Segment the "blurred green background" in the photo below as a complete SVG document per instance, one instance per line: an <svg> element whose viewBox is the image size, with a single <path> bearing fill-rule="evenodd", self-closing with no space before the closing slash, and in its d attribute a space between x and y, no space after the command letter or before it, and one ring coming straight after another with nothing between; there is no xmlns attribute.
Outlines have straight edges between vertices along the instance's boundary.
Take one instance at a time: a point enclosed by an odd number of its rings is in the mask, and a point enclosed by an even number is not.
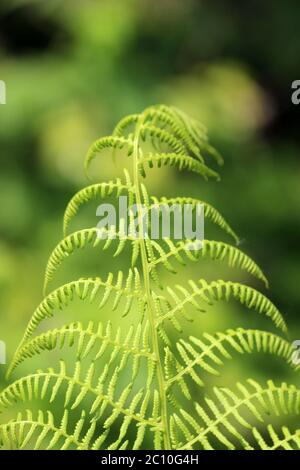
<svg viewBox="0 0 300 470"><path fill-rule="evenodd" d="M291 82L299 78L300 36L299 24L300 18L299 2L266 0L239 1L191 0L97 0L2 1L0 8L0 78L7 84L7 104L0 107L0 145L1 161L0 184L0 339L6 341L9 360L29 318L42 296L43 273L49 252L62 237L62 218L65 207L71 195L87 183L83 171L83 161L87 148L96 138L110 133L114 124L125 114L139 111L149 105L161 102L178 106L207 125L212 142L224 156L225 166L221 170L221 182L206 183L198 178L171 170L168 179L173 194L197 196L216 206L242 238L242 248L260 264L270 281L269 296L285 315L292 339L300 338L299 250L300 218L299 107L291 103ZM192 267L193 275L217 279L231 275L222 264L209 264L206 269ZM156 172L153 180L159 194L165 194L166 173ZM100 180L113 176L113 165L99 165ZM223 320L215 321L213 330L233 325L224 321L224 314L230 318L231 310L224 306ZM253 314L253 327L263 325L258 315ZM99 276L107 272L107 264L99 263ZM0 366L0 377L3 385L4 367ZM243 324L239 315L232 323ZM237 372L244 367L242 362L235 366ZM205 237L210 238L209 225ZM244 370L246 377L251 368ZM268 356L264 363L269 367Z"/></svg>

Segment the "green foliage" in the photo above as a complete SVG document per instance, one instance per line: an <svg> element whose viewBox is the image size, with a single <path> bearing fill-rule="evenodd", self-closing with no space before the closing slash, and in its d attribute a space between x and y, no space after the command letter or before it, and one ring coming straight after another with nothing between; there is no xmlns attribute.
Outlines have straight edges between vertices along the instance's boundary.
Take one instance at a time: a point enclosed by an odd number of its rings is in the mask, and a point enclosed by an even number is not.
<svg viewBox="0 0 300 470"><path fill-rule="evenodd" d="M180 170L190 170L206 178L218 178L218 174L208 166L209 158L222 165L222 159L209 144L205 128L176 108L158 105L122 119L116 127L113 135L99 139L91 147L86 157L85 168L88 173L91 162L107 149L112 149L114 154L125 151L129 158L123 179L93 184L79 191L68 204L64 217L64 237L50 255L45 272L45 293L65 259L89 245L103 249L113 248L113 256L119 256L127 246L131 252L131 266L128 272L109 272L106 278L83 278L72 281L47 294L33 314L9 368L8 376L23 362L66 347L72 351L74 360L67 363L60 359L58 367L39 370L15 381L0 393L0 411L16 415L0 425L0 441L2 448L25 449L137 449L141 448L170 449L291 449L300 447L300 430L274 429L270 415L299 415L300 389L284 383L276 385L271 381L262 384L250 378L246 383L238 383L235 388L214 387L212 392L206 393L207 375L220 375L223 364L237 354L260 352L277 356L291 366L292 347L287 340L277 334L257 329L237 328L211 334L203 332L199 337L183 335L184 322L193 320L195 310L201 311L219 301L235 299L247 309L253 309L271 320L276 328L285 333L287 329L284 319L273 303L259 291L239 282L225 281L188 280L185 285L161 286L164 269L176 273L176 265L205 258L224 261L230 266L246 271L267 285L266 277L255 262L235 246L220 241L204 240L202 249L191 251L187 248L187 240L176 242L170 239L154 240L132 237L113 227L110 232L116 236L104 240L97 236L97 228L87 228L68 234L69 227L83 204L109 196L128 195L130 203L144 204L148 207L169 203L196 205L200 200L184 197L172 198L149 196L143 181L150 166L173 165ZM110 322L74 322L41 332L44 322L59 315L77 300L90 303L98 310L109 304L117 316L133 315L133 325L125 331L120 325L115 331ZM238 242L238 237L219 212L212 206L203 202L206 217ZM55 411L44 412L55 403ZM26 406L25 410L17 411L20 404ZM139 220L142 225L142 215L139 210Z"/></svg>

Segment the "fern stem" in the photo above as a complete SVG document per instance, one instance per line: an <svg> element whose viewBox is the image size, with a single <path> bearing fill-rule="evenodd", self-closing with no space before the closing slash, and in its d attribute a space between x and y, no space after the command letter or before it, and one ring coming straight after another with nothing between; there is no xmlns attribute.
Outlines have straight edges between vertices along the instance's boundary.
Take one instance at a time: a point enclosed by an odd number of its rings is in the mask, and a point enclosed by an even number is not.
<svg viewBox="0 0 300 470"><path fill-rule="evenodd" d="M150 279L150 269L147 256L147 252L143 236L139 237L141 258L143 273L144 284L148 309L148 316L153 344L153 350L156 360L157 366L156 370L158 383L159 392L161 407L161 415L164 438L164 448L169 450L171 447L171 443L169 431L168 415L166 390L167 389L164 376L163 367L160 354L158 333L155 324L155 311L151 294ZM143 234L143 215L141 209L142 200L140 190L138 165L139 161L139 142L141 130L145 117L141 114L136 125L133 140L133 181L135 190L139 227L140 234Z"/></svg>

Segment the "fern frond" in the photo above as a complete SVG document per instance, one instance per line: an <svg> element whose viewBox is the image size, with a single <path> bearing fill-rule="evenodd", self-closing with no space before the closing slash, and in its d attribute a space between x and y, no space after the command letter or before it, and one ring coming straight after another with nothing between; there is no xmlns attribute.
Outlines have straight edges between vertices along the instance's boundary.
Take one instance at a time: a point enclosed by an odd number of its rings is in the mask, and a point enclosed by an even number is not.
<svg viewBox="0 0 300 470"><path fill-rule="evenodd" d="M148 108L144 111L144 115L146 116L146 120L148 120L154 125L158 122L169 129L169 131L173 133L175 137L183 142L186 147L187 151L191 152L204 164L204 160L200 153L199 142L195 142L190 134L185 127L182 126L180 121L175 114L166 106L161 105L159 106L152 106Z"/></svg>
<svg viewBox="0 0 300 470"><path fill-rule="evenodd" d="M28 374L9 384L0 394L1 417L9 415L8 422L0 424L0 448L27 449L99 449L116 450L150 448L183 450L188 449L300 449L300 429L270 424L270 415L298 417L300 409L300 390L293 385L275 385L271 380L263 385L250 378L246 384L238 383L235 389L211 386L207 374L220 374L223 363L237 355L257 353L271 354L281 359L298 371L300 366L293 364L293 348L287 340L275 334L257 329L231 328L216 333L187 336L181 323L193 320L193 310L213 312L214 302L237 300L240 304L269 318L275 326L285 332L287 328L281 313L265 295L241 283L221 280L210 282L189 280L186 286L177 284L163 288L159 267L175 272L173 261L183 264L203 258L224 261L229 265L243 270L267 284L266 277L256 263L238 248L222 241L204 240L174 240L163 236L156 241L145 235L144 212L163 205L188 204L193 212L202 203L205 216L238 242L238 237L217 209L200 199L185 197L157 197L150 194L142 180L148 167L167 165L189 170L206 178L219 175L207 165L211 157L221 166L223 159L210 144L205 127L175 107L156 105L120 120L112 135L98 139L89 149L85 161L86 172L98 154L105 150L119 151L125 161L124 178L97 182L78 191L68 204L64 216L64 236L51 253L46 266L44 285L45 290L64 260L89 245L104 250L113 247L112 256L119 256L128 245L131 253L131 268L125 276L123 270L100 277L75 279L47 294L32 315L9 368L8 375L25 361L46 357L51 367ZM83 205L97 198L118 197L126 193L130 207L135 204L136 211L129 212L129 223L122 218L118 225L100 229L90 227L66 234L70 224ZM106 305L105 315L110 312L110 320L62 323L65 308L78 299L91 303L96 310ZM59 326L46 326L49 318L59 319ZM130 325L120 319L131 312ZM56 358L59 349L66 360ZM194 411L191 406L196 397Z"/></svg>
<svg viewBox="0 0 300 470"><path fill-rule="evenodd" d="M208 167L203 163L189 156L184 154L172 153L159 153L157 154L149 153L141 159L139 165L139 171L144 178L146 174L144 165L147 164L151 168L153 167L155 162L159 168L163 165L177 166L180 171L185 169L196 173L204 177L206 180L210 177L214 178L218 180L220 179L219 175Z"/></svg>
<svg viewBox="0 0 300 470"><path fill-rule="evenodd" d="M293 349L290 343L286 340L277 335L264 331L239 328L234 330L231 329L224 332L220 332L213 334L204 333L201 339L191 336L188 341L182 339L177 344L177 349L182 363L176 362L176 372L172 377L170 374L170 365L167 366L169 370L167 386L170 387L175 384L182 386L182 382L188 375L198 385L203 385L200 375L202 371L215 375L220 375L219 368L224 364L224 360L232 359L232 354L236 352L240 354L258 352L268 353L283 358L292 368L297 368L292 361L292 355ZM191 399L189 391L186 398ZM184 390L189 390L186 384Z"/></svg>
<svg viewBox="0 0 300 470"><path fill-rule="evenodd" d="M3 410L14 405L18 401L25 403L34 400L47 400L51 404L57 399L62 400L65 409L76 410L85 400L89 405L88 412L90 419L94 418L98 420L105 415L107 408L112 410L103 424L103 429L110 429L114 422L120 417L136 423L140 426L148 426L154 428L161 428L160 422L152 417L152 411L149 406L150 396L145 397L142 388L137 392L133 392L133 382L129 382L119 395L116 390L120 373L126 366L127 360L120 365L112 367L107 364L100 377L95 377L95 362L91 364L87 372L83 376L81 362L77 360L73 374L68 374L65 363L61 360L58 372L51 368L46 371L39 370L35 373L19 379L5 389L0 395L0 408ZM89 403L86 398L90 398Z"/></svg>
<svg viewBox="0 0 300 470"><path fill-rule="evenodd" d="M75 298L92 303L98 301L97 308L100 309L106 305L109 300L113 300L112 311L116 310L121 300L126 296L126 302L123 308L123 317L128 314L132 306L132 302L136 299L139 313L142 317L145 303L143 298L143 294L140 277L138 269L129 270L126 280L122 271L119 271L115 279L113 274L109 273L107 279L95 278L80 279L66 284L48 294L39 305L34 312L27 326L22 340L17 349L17 352L24 342L32 336L42 321L53 316L55 310L61 310L67 307Z"/></svg>
<svg viewBox="0 0 300 470"><path fill-rule="evenodd" d="M54 448L62 450L73 449L88 449L87 445L82 445L79 436L85 421L84 412L79 420L76 424L74 430L68 429L68 410L65 411L60 424L55 425L55 419L53 415L50 411L43 412L42 410L38 410L36 418L30 410L26 410L24 414L19 413L16 421L12 420L4 425L0 425L0 440L7 450L20 450L25 449L32 442L33 450L39 450L45 441L46 445L46 450L50 450ZM93 423L90 428L94 428Z"/></svg>
<svg viewBox="0 0 300 470"><path fill-rule="evenodd" d="M115 230L112 226L110 230L101 229L105 236L103 239L97 228L90 228L81 230L74 232L63 239L52 252L48 260L45 272L44 283L44 292L46 292L48 284L53 278L57 270L65 259L67 258L77 250L85 247L90 244L94 248L98 246L102 241L104 250L108 249L114 239L117 239L117 247L114 252L113 256L118 256L124 249L126 242L131 242L133 246L138 243L135 237L129 234Z"/></svg>
<svg viewBox="0 0 300 470"><path fill-rule="evenodd" d="M179 118L190 134L194 138L195 142L201 142L202 148L206 151L208 155L212 156L214 158L218 165L222 166L224 162L222 157L216 149L211 146L208 142L206 128L196 120L188 116L187 114L175 107L171 107L175 115L179 117Z"/></svg>
<svg viewBox="0 0 300 470"><path fill-rule="evenodd" d="M157 252L159 256L149 263L151 269L155 268L158 265L162 265L171 272L176 273L176 271L168 259L175 258L180 264L185 264L184 258L180 255L185 255L189 260L196 261L201 257L205 257L207 256L213 260L227 260L229 266L242 269L261 280L265 283L266 287L268 287L268 282L262 271L252 259L236 247L220 241L204 240L201 243L202 248L191 250L189 244L194 242L192 240L180 241L175 244L172 240L164 239L166 246L167 244L167 249L162 248L156 241L151 240L152 245Z"/></svg>
<svg viewBox="0 0 300 470"><path fill-rule="evenodd" d="M141 130L141 138L145 141L148 135L151 139L155 138L158 143L167 145L174 153L185 155L185 148L181 141L173 135L167 131L163 129L146 123L146 124L142 125Z"/></svg>
<svg viewBox="0 0 300 470"><path fill-rule="evenodd" d="M124 136L124 131L125 133L126 128L133 124L136 124L140 115L138 114L134 114L126 116L125 117L121 119L114 129L113 134L115 136L119 137Z"/></svg>
<svg viewBox="0 0 300 470"><path fill-rule="evenodd" d="M108 136L99 139L93 143L88 152L86 156L85 163L85 170L88 175L88 169L92 161L96 156L100 152L105 149L118 149L120 150L127 146L127 155L132 154L133 148L133 143L131 139L122 137L112 136Z"/></svg>
<svg viewBox="0 0 300 470"><path fill-rule="evenodd" d="M119 353L123 353L121 362L126 359L129 354L136 356L134 360L134 366L133 375L135 376L138 371L140 359L146 358L150 364L151 360L155 365L155 360L149 346L148 331L148 323L143 331L140 324L134 332L133 326L130 327L126 336L122 337L120 327L114 335L112 332L111 323L108 323L105 328L100 322L96 326L91 320L86 328L79 322L75 322L39 335L21 345L15 355L9 370L9 375L13 372L15 368L25 360L46 351L50 351L56 348L62 348L66 345L69 347L75 347L76 357L79 361L83 359L92 352L95 360L99 359L111 347L109 364Z"/></svg>
<svg viewBox="0 0 300 470"><path fill-rule="evenodd" d="M174 306L169 302L165 311L162 310L157 320L157 326L166 320L170 320L176 315L181 315L186 316L186 306L189 305L196 307L196 310L203 311L203 303L213 305L214 301L224 300L228 302L232 298L237 300L243 305L250 309L254 309L258 312L270 318L277 328L281 329L283 332L287 332L287 326L281 314L274 304L265 296L255 289L243 284L235 282L219 280L208 283L203 279L198 281L198 284L191 280L188 283L190 290L180 285L176 285L175 288L167 287L167 291L174 302Z"/></svg>
<svg viewBox="0 0 300 470"><path fill-rule="evenodd" d="M149 391L145 396L142 389L133 393L133 381L129 383L118 396L116 390L120 374L125 367L127 361L123 361L122 366L112 367L110 363L106 365L100 377L95 377L95 366L94 361L83 377L81 362L77 360L73 374L68 375L65 364L62 360L58 372L51 368L44 372L40 370L15 382L4 390L0 395L0 408L5 409L12 406L17 402L29 402L34 399L43 400L52 403L56 400L63 401L64 409L72 411L81 406L83 402L90 398L88 416L94 430L97 421L107 415L107 411L111 410L103 424L103 428L106 432L106 437L116 421L121 418L119 439L110 444L110 450L117 449L132 422L136 426L137 433L135 444L137 448L142 444L144 438L140 434L140 428L146 429L157 432L161 432L161 423L152 416L152 411L149 405L151 395ZM90 442L85 443L89 446Z"/></svg>
<svg viewBox="0 0 300 470"><path fill-rule="evenodd" d="M205 407L196 403L195 408L197 415L196 419L184 410L180 410L180 416L174 414L173 419L177 424L182 423L182 427L187 429L189 433L181 433L179 440L177 435L173 434L173 442L178 450L199 448L206 449L213 449L212 442L216 439L221 446L231 450L241 447L245 450L253 449L245 430L251 430L254 422L263 423L265 413L271 412L276 415L291 413L299 414L300 406L300 390L294 386L283 383L277 387L271 380L263 387L257 382L249 379L246 385L237 383L237 393L227 388L214 388L214 397L205 397Z"/></svg>
<svg viewBox="0 0 300 470"><path fill-rule="evenodd" d="M195 143L200 142L207 141L207 129L205 125L191 117L181 110L174 106L167 107L170 111L169 112L181 122L188 131L193 138Z"/></svg>
<svg viewBox="0 0 300 470"><path fill-rule="evenodd" d="M210 220L217 225L232 237L237 244L239 242L239 238L232 228L216 208L206 202L199 199L186 197L177 197L171 198L163 197L159 199L155 197L151 197L152 203L153 201L153 206L157 206L159 207L166 204L168 205L179 204L182 206L189 205L191 209L195 209L199 204L203 205L204 209L204 216Z"/></svg>
<svg viewBox="0 0 300 470"><path fill-rule="evenodd" d="M64 214L63 225L63 230L64 236L67 236L68 228L72 220L77 214L81 206L96 198L104 198L111 195L115 192L116 197L121 196L125 191L128 196L128 203L130 207L133 203L134 199L134 189L131 182L129 174L126 169L124 170L125 176L125 184L118 178L114 181L99 183L88 186L82 189L75 194L69 202Z"/></svg>
<svg viewBox="0 0 300 470"><path fill-rule="evenodd" d="M266 438L262 436L260 432L254 427L252 432L257 444L257 448L261 450L300 450L300 429L298 429L294 432L291 432L286 426L282 427L280 435L274 428L271 424L267 426L268 439L270 442L270 444L266 444Z"/></svg>

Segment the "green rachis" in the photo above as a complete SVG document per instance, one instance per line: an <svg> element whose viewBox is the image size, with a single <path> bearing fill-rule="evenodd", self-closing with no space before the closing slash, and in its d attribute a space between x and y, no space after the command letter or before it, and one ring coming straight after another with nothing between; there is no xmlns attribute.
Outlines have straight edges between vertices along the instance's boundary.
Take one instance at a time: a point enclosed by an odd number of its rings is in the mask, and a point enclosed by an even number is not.
<svg viewBox="0 0 300 470"><path fill-rule="evenodd" d="M45 272L45 296L33 314L9 367L8 377L24 362L29 364L45 354L50 354L51 367L32 371L8 385L0 395L0 444L3 449L203 449L300 449L300 431L291 419L300 413L300 390L296 386L252 379L228 387L222 386L209 387L209 376L219 374L222 378L222 366L236 355L259 352L274 354L296 369L292 362L292 347L285 337L286 325L282 315L271 301L257 290L239 282L220 280L190 279L179 285L166 286L162 278L166 270L173 273L177 265L209 259L223 261L250 274L266 285L267 281L258 265L236 246L237 236L219 212L211 205L202 201L205 217L234 240L234 244L204 239L202 249L192 251L187 249L186 240L135 238L115 230L115 238L99 239L95 226L69 233L70 227L82 206L92 201L126 194L130 202L147 206L177 203L182 205L188 203L195 207L199 201L190 197L157 197L148 194L146 172L154 166L170 165L182 170L192 171L205 178L218 178L218 174L208 165L212 158L219 165L223 160L209 144L205 128L176 108L157 104L121 120L111 136L101 138L92 145L86 157L85 168L88 173L91 162L107 150L126 155L124 176L107 182L96 182L79 191L68 204L64 217L64 237L50 255ZM211 315L217 301L235 299L246 309L253 309L268 318L281 334L256 329L236 328L215 333L197 332L187 336L185 326L197 313L209 308ZM127 270L107 271L106 276L74 279L48 293L49 286L66 259L88 245L97 251L108 250L115 257L130 249L131 264ZM79 300L91 304L98 313L98 321L84 320L53 324L68 306ZM292 427L281 427L272 421L271 415L288 415ZM111 313L112 322L100 317L104 307ZM57 355L57 349L68 352L66 361ZM143 216L138 212L139 225L143 225Z"/></svg>

